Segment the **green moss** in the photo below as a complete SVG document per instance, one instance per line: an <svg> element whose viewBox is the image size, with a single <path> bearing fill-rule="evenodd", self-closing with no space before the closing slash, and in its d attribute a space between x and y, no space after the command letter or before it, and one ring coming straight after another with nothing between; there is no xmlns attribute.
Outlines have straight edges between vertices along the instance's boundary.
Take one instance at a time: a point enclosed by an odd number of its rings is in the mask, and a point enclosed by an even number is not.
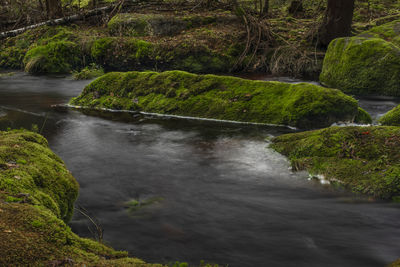
<svg viewBox="0 0 400 267"><path fill-rule="evenodd" d="M396 107L388 112L379 119L379 123L383 124L381 125L396 126L400 126L400 105Z"/></svg>
<svg viewBox="0 0 400 267"><path fill-rule="evenodd" d="M176 35L185 30L217 22L217 16L202 16L198 15L184 16L176 16L157 14L122 13L121 13L114 16L109 22L107 26L111 35L117 36L129 36L133 37L146 36L167 36Z"/></svg>
<svg viewBox="0 0 400 267"><path fill-rule="evenodd" d="M364 110L363 109L359 107L358 109L358 113L354 120L355 123L366 124L370 124L372 123L372 119L369 113Z"/></svg>
<svg viewBox="0 0 400 267"><path fill-rule="evenodd" d="M358 35L359 37L376 38L381 38L389 42L391 42L397 45L398 46L400 46L400 20L395 20L395 21L374 27L367 31L362 32Z"/></svg>
<svg viewBox="0 0 400 267"><path fill-rule="evenodd" d="M400 144L400 127L331 127L326 129L285 135L274 138L271 146L283 155L288 156L294 169L299 170L305 169L314 174L322 174L327 179L333 182L342 184L355 192L371 195L378 198L387 199L400 196L400 156L398 148Z"/></svg>
<svg viewBox="0 0 400 267"><path fill-rule="evenodd" d="M75 43L68 41L57 41L55 42L49 42L48 44L39 46L33 48L28 51L24 58L25 70L26 71L33 74L50 73L64 73L69 72L80 65L81 65L81 52L79 48Z"/></svg>
<svg viewBox="0 0 400 267"><path fill-rule="evenodd" d="M310 84L290 84L275 82L251 81L233 77L209 75L196 75L181 71L171 71L161 73L147 72L109 73L97 79L86 87L80 96L70 102L75 105L97 108L106 108L152 112L156 113L180 115L247 122L279 124L289 125L304 128L323 127L339 121L353 121L358 111L357 102L352 98L343 94L338 90L325 88Z"/></svg>
<svg viewBox="0 0 400 267"><path fill-rule="evenodd" d="M400 96L400 48L393 44L382 39L374 38L353 37L351 38L342 38L336 39L330 43L324 60L322 72L320 76L321 82L329 87L338 88L347 93L362 95L377 95Z"/></svg>
<svg viewBox="0 0 400 267"><path fill-rule="evenodd" d="M107 37L98 39L92 44L91 51L91 55L97 64L103 65L106 69L119 70L142 69L148 67L154 67L155 63L154 56L154 47L151 43L141 40L133 38L126 38Z"/></svg>
<svg viewBox="0 0 400 267"><path fill-rule="evenodd" d="M89 66L84 68L80 71L74 71L73 73L73 77L75 80L79 80L92 79L104 75L104 71L101 67L94 64L92 64Z"/></svg>
<svg viewBox="0 0 400 267"><path fill-rule="evenodd" d="M0 243L0 266L51 266L55 265L98 266L162 266L147 264L138 259L127 258L127 253L116 251L104 245L88 239L81 238L74 234L65 223L72 217L73 205L78 193L78 184L67 169L62 161L48 148L47 141L41 136L32 132L20 131L12 131L10 132L0 132L0 230L1 234Z"/></svg>
<svg viewBox="0 0 400 267"><path fill-rule="evenodd" d="M142 36L151 35L151 26L149 20L153 18L158 18L162 16L158 15L134 14L125 13L121 13L113 17L109 22L107 26L111 34L117 36L130 36L135 37Z"/></svg>
<svg viewBox="0 0 400 267"><path fill-rule="evenodd" d="M161 197L151 197L153 198L142 199L144 200L139 200L133 199L125 203L125 205L129 212L134 212L142 208L147 206L152 205L159 203L163 201L163 198Z"/></svg>
<svg viewBox="0 0 400 267"><path fill-rule="evenodd" d="M8 192L8 199L15 198L21 200L20 194L29 195L29 201L34 204L44 206L50 210L61 219L67 221L71 218L73 211L73 204L77 196L78 189L78 185L71 175L66 169L62 161L55 155L51 152L47 146L47 141L42 137L34 133L22 132L0 132L0 166L2 166L0 185L0 191L4 191Z"/></svg>
<svg viewBox="0 0 400 267"><path fill-rule="evenodd" d="M53 27L47 26L43 26L35 29L29 30L24 33L14 37L6 39L6 40L0 48L0 67L4 68L19 69L24 67L23 59L28 50L37 46L42 46L46 45L51 42L67 41L71 41L75 42L78 38L74 31L69 27L57 26Z"/></svg>

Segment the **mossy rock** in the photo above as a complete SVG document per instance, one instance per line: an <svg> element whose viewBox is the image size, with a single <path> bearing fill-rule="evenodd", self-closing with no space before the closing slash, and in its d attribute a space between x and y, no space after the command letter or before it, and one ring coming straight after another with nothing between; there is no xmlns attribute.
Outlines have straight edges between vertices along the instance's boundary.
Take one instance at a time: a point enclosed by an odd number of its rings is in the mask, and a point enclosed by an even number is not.
<svg viewBox="0 0 400 267"><path fill-rule="evenodd" d="M314 128L328 126L335 122L342 121L353 121L358 112L357 101L335 89L330 89L306 83L292 84L276 82L254 81L227 76L205 75L197 75L181 71L168 71L162 73L150 72L109 73L95 80L84 89L81 95L71 100L71 104L79 106L94 108L107 108L121 110L141 111L165 114L179 115L246 122L263 123L295 126L301 128Z"/></svg>
<svg viewBox="0 0 400 267"><path fill-rule="evenodd" d="M54 42L50 42L45 45L40 45L29 50L24 58L25 71L32 74L53 73L66 73L71 71L81 65L81 51L76 43L68 41L56 41Z"/></svg>
<svg viewBox="0 0 400 267"><path fill-rule="evenodd" d="M320 80L323 84L333 88L337 88L347 93L359 95L375 95L400 96L400 48L394 44L379 38L352 37L350 38L339 38L332 41L329 46L324 60L322 72L320 76Z"/></svg>
<svg viewBox="0 0 400 267"><path fill-rule="evenodd" d="M77 35L71 27L57 26L43 26L38 28L26 31L25 33L9 38L5 39L0 46L0 68L11 69L24 69L24 58L29 49L34 49L35 47L44 46L52 42L60 42L65 41L77 43L78 39L79 39ZM48 52L44 52L43 56L50 56ZM54 59L51 59L52 63L48 62L50 64L55 64ZM77 50L73 49L74 53ZM70 43L66 45L70 46ZM39 53L37 50L35 53ZM66 69L69 69L68 65Z"/></svg>
<svg viewBox="0 0 400 267"><path fill-rule="evenodd" d="M214 16L177 16L157 14L122 13L114 16L108 23L108 28L111 35L118 36L132 36L136 37L141 36L167 36L176 35L185 30L216 22L217 18Z"/></svg>
<svg viewBox="0 0 400 267"><path fill-rule="evenodd" d="M383 124L381 125L394 126L400 126L400 105L396 107L388 112L379 119L379 123Z"/></svg>
<svg viewBox="0 0 400 267"><path fill-rule="evenodd" d="M369 126L371 127L334 127L318 130L292 134L283 135L273 139L271 147L289 158L294 170L306 170L315 175L322 175L333 183L339 184L355 192L366 194L377 198L386 199L396 198L400 195L400 153L398 148L400 145L400 127Z"/></svg>
<svg viewBox="0 0 400 267"><path fill-rule="evenodd" d="M157 46L156 53L157 63L160 70L181 70L196 73L228 73L237 59L235 47L228 49L226 53L213 51L206 46L197 44L190 42L185 42L176 47L171 48L161 45Z"/></svg>
<svg viewBox="0 0 400 267"><path fill-rule="evenodd" d="M71 218L73 211L73 205L78 193L78 184L72 176L66 169L64 164L55 154L51 152L47 145L47 141L39 135L32 133L16 131L14 132L0 132L0 165L1 171L0 188L0 192L4 191L8 192L8 196L24 196L29 195L29 201L36 205L41 205L52 211L57 217L67 222Z"/></svg>
<svg viewBox="0 0 400 267"><path fill-rule="evenodd" d="M78 184L66 168L64 163L49 149L47 142L43 137L35 133L20 130L0 133L0 266L117 266L162 266L147 264L138 259L128 258L126 252L120 252L92 240L81 238L72 232L66 224L72 215L74 202L78 193Z"/></svg>
<svg viewBox="0 0 400 267"><path fill-rule="evenodd" d="M103 37L105 38L100 38L94 41L91 47L91 55L96 63L103 66L108 70L126 70L152 68L155 66L155 53L153 44L139 39L131 38Z"/></svg>
<svg viewBox="0 0 400 267"><path fill-rule="evenodd" d="M358 113L354 120L355 123L364 124L370 124L372 123L372 119L369 113L363 109L359 107L358 109Z"/></svg>
<svg viewBox="0 0 400 267"><path fill-rule="evenodd" d="M381 38L389 42L391 42L397 45L398 46L400 46L400 20L395 20L395 21L374 27L367 31L361 32L363 33L358 34L358 37L375 38Z"/></svg>

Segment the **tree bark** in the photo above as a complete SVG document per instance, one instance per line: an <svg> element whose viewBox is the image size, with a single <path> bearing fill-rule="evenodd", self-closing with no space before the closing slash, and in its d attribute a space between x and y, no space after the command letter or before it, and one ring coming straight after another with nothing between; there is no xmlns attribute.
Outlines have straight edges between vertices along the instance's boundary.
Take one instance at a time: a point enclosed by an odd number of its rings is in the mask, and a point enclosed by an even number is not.
<svg viewBox="0 0 400 267"><path fill-rule="evenodd" d="M61 4L60 0L46 0L46 6L47 14L48 18L52 19L62 17L62 11Z"/></svg>
<svg viewBox="0 0 400 267"><path fill-rule="evenodd" d="M262 8L262 15L266 17L267 15L268 17L269 7L269 0L264 0L264 4Z"/></svg>
<svg viewBox="0 0 400 267"><path fill-rule="evenodd" d="M303 12L303 4L302 0L293 0L291 3L291 4L288 9L289 14L292 15L296 15L302 12Z"/></svg>
<svg viewBox="0 0 400 267"><path fill-rule="evenodd" d="M323 46L327 46L332 40L336 38L350 36L351 32L351 27L354 9L355 0L328 0L328 3L323 23L319 31L319 43Z"/></svg>

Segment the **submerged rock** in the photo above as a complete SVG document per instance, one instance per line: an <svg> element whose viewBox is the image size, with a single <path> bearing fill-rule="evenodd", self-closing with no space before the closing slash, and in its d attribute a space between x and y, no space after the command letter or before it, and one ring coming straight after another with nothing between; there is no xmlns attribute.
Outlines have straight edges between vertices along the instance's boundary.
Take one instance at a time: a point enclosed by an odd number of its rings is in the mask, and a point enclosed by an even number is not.
<svg viewBox="0 0 400 267"><path fill-rule="evenodd" d="M78 194L78 184L67 169L62 161L48 148L47 141L40 135L25 131L12 131L8 132L0 132L0 245L0 266L51 266L55 265L98 266L162 266L147 264L138 259L127 258L127 252L118 252L104 245L89 239L81 238L72 232L66 224L72 216L74 202Z"/></svg>
<svg viewBox="0 0 400 267"><path fill-rule="evenodd" d="M321 82L330 87L338 88L347 93L362 95L377 95L400 96L400 21L395 21L390 23L375 27L354 37L346 38L339 38L332 41L329 46L324 60L322 72L320 76Z"/></svg>
<svg viewBox="0 0 400 267"><path fill-rule="evenodd" d="M325 179L334 183L343 185L355 192L366 194L383 199L397 199L400 195L400 153L398 148L400 145L400 127L369 126L371 127L334 127L318 130L292 134L283 135L273 139L271 147L284 155L289 157L292 166L294 170L307 170L314 175L323 175Z"/></svg>
<svg viewBox="0 0 400 267"><path fill-rule="evenodd" d="M104 108L120 110L142 111L156 113L248 122L287 125L303 128L315 128L328 126L335 122L352 122L358 113L358 105L356 100L335 89L324 88L316 85L304 83L298 84L292 84L277 82L254 81L226 76L204 75L197 75L181 71L170 71L162 73L147 72L109 73L95 80L85 88L81 95L71 100L71 104L79 106L94 108Z"/></svg>

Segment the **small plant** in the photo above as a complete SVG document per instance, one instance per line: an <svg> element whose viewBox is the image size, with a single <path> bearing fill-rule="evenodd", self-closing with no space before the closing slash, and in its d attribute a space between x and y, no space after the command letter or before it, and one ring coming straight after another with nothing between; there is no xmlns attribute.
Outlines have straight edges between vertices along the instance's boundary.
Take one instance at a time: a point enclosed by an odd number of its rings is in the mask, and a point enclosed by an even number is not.
<svg viewBox="0 0 400 267"><path fill-rule="evenodd" d="M73 71L72 75L75 80L80 80L91 79L104 75L104 69L100 66L97 65L93 63L88 66L84 68L79 72L77 71Z"/></svg>

